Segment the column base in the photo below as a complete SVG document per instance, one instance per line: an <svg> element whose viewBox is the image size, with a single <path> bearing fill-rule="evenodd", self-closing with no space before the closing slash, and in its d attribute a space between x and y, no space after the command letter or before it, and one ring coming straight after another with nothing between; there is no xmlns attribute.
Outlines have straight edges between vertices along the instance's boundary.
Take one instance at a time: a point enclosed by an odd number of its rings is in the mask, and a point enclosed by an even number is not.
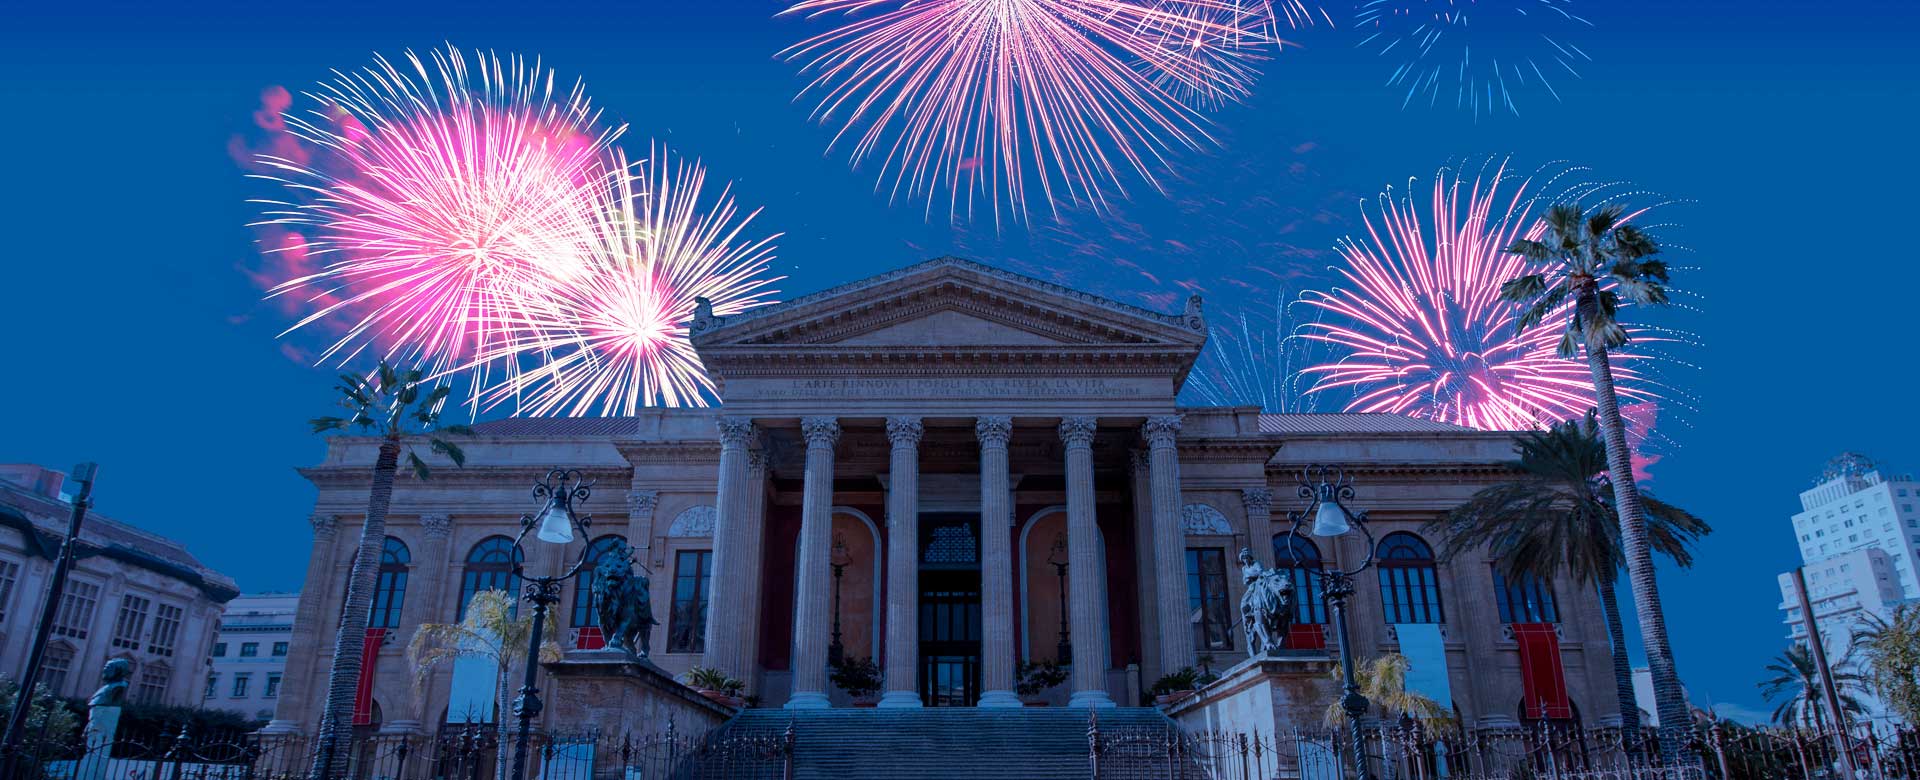
<svg viewBox="0 0 1920 780"><path fill-rule="evenodd" d="M1014 692L1005 690L991 691L983 693L975 706L979 708L1021 708L1025 705Z"/></svg>
<svg viewBox="0 0 1920 780"><path fill-rule="evenodd" d="M256 733L267 735L276 735L299 734L301 730L299 721L290 719L273 719Z"/></svg>
<svg viewBox="0 0 1920 780"><path fill-rule="evenodd" d="M1072 694L1067 705L1071 707L1108 708L1117 706L1105 690L1087 690L1083 691L1077 691Z"/></svg>
<svg viewBox="0 0 1920 780"><path fill-rule="evenodd" d="M887 691L876 704L876 708L921 708L923 704L918 694L910 691Z"/></svg>
<svg viewBox="0 0 1920 780"><path fill-rule="evenodd" d="M797 692L792 695L788 702L783 706L787 709L827 709L831 707L827 694L820 692Z"/></svg>

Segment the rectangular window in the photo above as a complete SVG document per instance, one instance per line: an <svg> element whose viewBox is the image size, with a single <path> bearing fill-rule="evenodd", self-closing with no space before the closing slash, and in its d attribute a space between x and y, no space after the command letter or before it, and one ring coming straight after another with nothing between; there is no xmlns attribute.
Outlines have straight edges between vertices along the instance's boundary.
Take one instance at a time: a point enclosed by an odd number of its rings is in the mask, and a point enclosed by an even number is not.
<svg viewBox="0 0 1920 780"><path fill-rule="evenodd" d="M151 663L144 666L134 688L133 697L135 701L147 704L161 704L165 698L166 690L170 683L170 670L162 663Z"/></svg>
<svg viewBox="0 0 1920 780"><path fill-rule="evenodd" d="M70 580L63 595L53 630L53 634L80 639L87 638L96 615L101 589L99 585L77 580Z"/></svg>
<svg viewBox="0 0 1920 780"><path fill-rule="evenodd" d="M1187 548L1186 553L1187 579L1189 599L1189 614L1197 615L1198 619L1194 624L1196 648L1203 651L1232 650L1231 615L1228 606L1225 553L1223 548Z"/></svg>
<svg viewBox="0 0 1920 780"><path fill-rule="evenodd" d="M226 642L216 642L213 646L211 654L213 658L222 658L226 656L228 646Z"/></svg>
<svg viewBox="0 0 1920 780"><path fill-rule="evenodd" d="M250 673L240 673L235 675L234 681L231 693L231 698L243 698L247 696L250 679Z"/></svg>
<svg viewBox="0 0 1920 780"><path fill-rule="evenodd" d="M281 673L268 673L265 683L265 687L263 693L263 698L276 698L282 677Z"/></svg>
<svg viewBox="0 0 1920 780"><path fill-rule="evenodd" d="M288 655L289 645L287 642L276 642L272 644L271 655L274 657L284 657Z"/></svg>
<svg viewBox="0 0 1920 780"><path fill-rule="evenodd" d="M12 597L18 577L20 567L16 562L0 560L0 624L4 624L8 615L7 609Z"/></svg>
<svg viewBox="0 0 1920 780"><path fill-rule="evenodd" d="M1530 573L1524 574L1516 578L1509 578L1496 566L1493 571L1495 591L1500 619L1502 623L1558 623L1557 603L1549 583Z"/></svg>
<svg viewBox="0 0 1920 780"><path fill-rule="evenodd" d="M41 668L42 681L50 691L57 695L64 695L65 686L75 658L75 652L69 645L59 643L48 646Z"/></svg>
<svg viewBox="0 0 1920 780"><path fill-rule="evenodd" d="M138 649L145 629L151 604L150 600L127 593L123 598L116 620L110 644L115 647Z"/></svg>
<svg viewBox="0 0 1920 780"><path fill-rule="evenodd" d="M175 646L183 618L184 610L176 606L161 603L156 609L152 635L149 642L148 651L161 656L170 656L174 654Z"/></svg>
<svg viewBox="0 0 1920 780"><path fill-rule="evenodd" d="M256 642L247 642L241 644L239 650L239 657L245 658L258 656L259 644Z"/></svg>
<svg viewBox="0 0 1920 780"><path fill-rule="evenodd" d="M676 554L673 602L670 618L668 652L705 652L704 630L707 616L709 583L712 554L709 550L683 550Z"/></svg>

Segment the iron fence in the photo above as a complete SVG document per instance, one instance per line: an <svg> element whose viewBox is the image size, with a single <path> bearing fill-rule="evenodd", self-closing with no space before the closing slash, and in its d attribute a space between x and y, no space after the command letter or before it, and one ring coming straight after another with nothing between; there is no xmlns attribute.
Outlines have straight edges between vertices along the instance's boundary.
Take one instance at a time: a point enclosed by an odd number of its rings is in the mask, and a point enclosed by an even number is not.
<svg viewBox="0 0 1920 780"><path fill-rule="evenodd" d="M308 736L258 734L200 739L183 730L166 739L125 738L106 745L69 740L29 739L13 756L11 780L306 780L317 747ZM663 731L646 734L612 734L590 731L540 731L531 736L527 776L531 780L792 780L793 731L771 736L732 736L682 733L670 723ZM505 780L512 745L510 737L503 752L499 733L490 726L456 726L430 736L398 734L354 734L340 745L345 757L337 780Z"/></svg>

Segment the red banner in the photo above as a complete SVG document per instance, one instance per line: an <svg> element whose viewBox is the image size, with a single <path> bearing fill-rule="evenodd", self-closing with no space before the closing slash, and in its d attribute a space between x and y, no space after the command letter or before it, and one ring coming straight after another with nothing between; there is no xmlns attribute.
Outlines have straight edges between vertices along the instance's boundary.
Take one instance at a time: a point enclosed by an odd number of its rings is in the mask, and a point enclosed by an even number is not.
<svg viewBox="0 0 1920 780"><path fill-rule="evenodd" d="M1563 664L1554 625L1550 623L1517 623L1512 626L1519 648L1524 696L1524 715L1530 719L1567 719L1573 717L1565 682Z"/></svg>
<svg viewBox="0 0 1920 780"><path fill-rule="evenodd" d="M356 726L374 725L373 718L374 703L372 694L376 665L387 628L367 628L363 642L361 668L353 705L352 724Z"/></svg>
<svg viewBox="0 0 1920 780"><path fill-rule="evenodd" d="M1326 637L1323 624L1291 624L1283 645L1284 649L1309 650L1326 649Z"/></svg>
<svg viewBox="0 0 1920 780"><path fill-rule="evenodd" d="M596 650L603 649L606 645L603 630L596 625L574 628L574 649L581 650Z"/></svg>

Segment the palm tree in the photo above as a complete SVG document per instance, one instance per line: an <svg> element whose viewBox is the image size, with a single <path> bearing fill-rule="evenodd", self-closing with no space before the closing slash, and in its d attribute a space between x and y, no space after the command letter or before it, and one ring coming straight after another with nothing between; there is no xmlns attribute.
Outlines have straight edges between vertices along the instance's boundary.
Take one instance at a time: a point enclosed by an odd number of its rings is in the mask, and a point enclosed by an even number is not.
<svg viewBox="0 0 1920 780"><path fill-rule="evenodd" d="M332 657L326 700L319 725L317 746L311 770L315 780L335 777L341 737L351 730L352 707L361 672L362 650L385 537L384 527L400 456L404 452L417 479L427 479L429 467L406 443L408 437L426 436L432 451L444 455L457 465L464 465L464 451L438 433L469 434L465 426L440 424L440 413L450 392L450 387L425 388L418 370L398 371L382 360L371 377L342 373L339 404L349 412L348 417L319 417L310 421L315 434L354 429L380 437L365 520L349 577L349 585Z"/></svg>
<svg viewBox="0 0 1920 780"><path fill-rule="evenodd" d="M1406 677L1412 664L1406 656L1396 653L1386 653L1362 663L1356 668L1356 681L1362 694L1370 704L1389 717L1409 716L1430 725L1451 719L1452 714L1448 706L1420 693L1407 688ZM1346 714L1337 698L1326 709L1324 718L1329 726L1343 726L1346 719ZM1335 663L1330 677L1337 682L1343 680L1340 666Z"/></svg>
<svg viewBox="0 0 1920 780"><path fill-rule="evenodd" d="M1593 412L1582 421L1568 421L1515 437L1519 460L1509 463L1517 478L1482 490L1444 518L1428 524L1445 530L1440 557L1445 561L1467 551L1484 548L1509 578L1534 577L1546 582L1562 570L1581 586L1598 586L1608 626L1623 728L1632 733L1640 727L1623 625L1614 589L1621 563L1620 526L1614 507L1605 447L1598 434ZM1684 568L1692 564L1691 544L1712 530L1703 520L1679 508L1644 495L1649 541L1653 548Z"/></svg>
<svg viewBox="0 0 1920 780"><path fill-rule="evenodd" d="M1649 546L1644 504L1632 477L1631 461L1607 352L1624 345L1629 337L1617 319L1621 293L1636 304L1659 305L1667 303L1668 269L1653 238L1625 221L1623 206L1604 206L1588 216L1577 203L1551 206L1544 219L1543 240L1521 239L1506 250L1549 268L1504 282L1501 292L1503 299L1529 304L1515 324L1522 331L1564 311L1567 323L1558 349L1562 357L1571 358L1584 346L1594 385L1599 424L1604 435L1610 473L1615 479L1615 503L1621 527L1621 546L1651 672L1659 720L1671 728L1683 728L1691 719L1670 647ZM1662 745L1677 744L1679 740L1662 740Z"/></svg>
<svg viewBox="0 0 1920 780"><path fill-rule="evenodd" d="M1775 675L1759 683L1763 697L1769 701L1781 699L1772 714L1773 721L1783 726L1796 726L1824 729L1827 724L1827 714L1824 704L1824 694L1817 667L1811 653L1806 646L1795 643L1764 668ZM1830 667L1834 684L1844 711L1854 714L1864 714L1864 708L1856 695L1862 685L1862 676L1847 670L1849 659L1844 658Z"/></svg>
<svg viewBox="0 0 1920 780"><path fill-rule="evenodd" d="M477 658L491 662L495 668L495 699L492 720L497 731L496 778L507 778L509 728L506 716L510 709L511 680L523 661L532 630L531 616L518 616L514 594L502 590L490 589L475 594L470 600L460 622L452 624L429 623L419 626L408 646L407 653L415 672L414 689L416 696L424 695L424 687L438 665L462 658ZM551 663L562 659L561 647L549 637L541 644L541 662ZM450 713L449 719L462 716L472 713Z"/></svg>
<svg viewBox="0 0 1920 780"><path fill-rule="evenodd" d="M1869 612L1864 623L1855 633L1852 649L1864 653L1866 662L1866 679L1883 703L1910 724L1920 724L1920 605L1902 604L1894 607L1890 619Z"/></svg>

